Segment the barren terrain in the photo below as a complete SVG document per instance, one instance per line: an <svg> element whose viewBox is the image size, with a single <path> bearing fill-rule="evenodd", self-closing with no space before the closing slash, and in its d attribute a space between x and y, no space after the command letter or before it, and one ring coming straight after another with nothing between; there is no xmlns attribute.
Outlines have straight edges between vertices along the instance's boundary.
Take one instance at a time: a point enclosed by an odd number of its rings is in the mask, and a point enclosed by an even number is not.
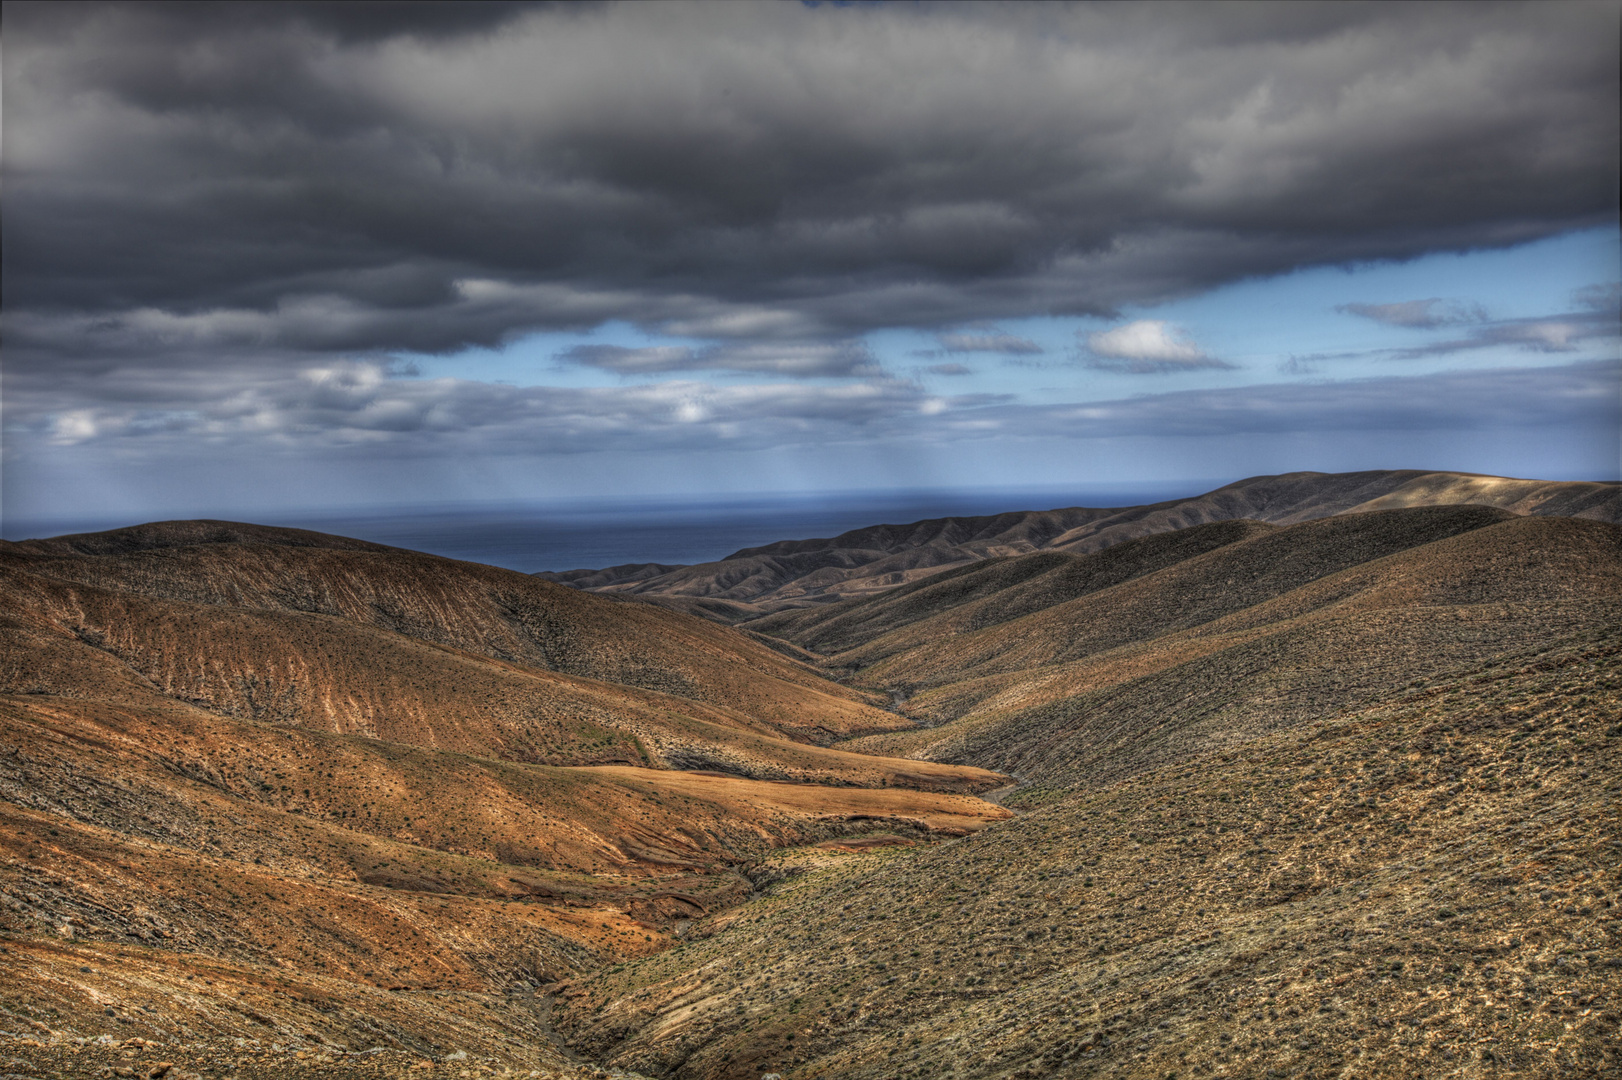
<svg viewBox="0 0 1622 1080"><path fill-rule="evenodd" d="M1613 628L1453 672L1382 703L1104 786L1089 786L966 841L841 859L785 856L793 884L704 922L684 947L606 970L565 990L560 1026L578 1049L654 1076L754 1078L769 1070L800 1077L1269 1076L1607 1076L1622 1068L1622 878L1622 680L1622 636Z"/></svg>
<svg viewBox="0 0 1622 1080"><path fill-rule="evenodd" d="M523 575L312 533L195 521L0 547L0 1076L293 1077L299 1076L796 1077L1602 1076L1622 1070L1622 878L1622 527L1602 520L1608 490L1416 473L1244 485L1168 527L1169 509L1118 521L1097 549L1049 543L1082 525L1033 514L1007 528L1052 534L887 589L728 625L661 606L582 592ZM1436 505L1464 491L1496 505Z"/></svg>

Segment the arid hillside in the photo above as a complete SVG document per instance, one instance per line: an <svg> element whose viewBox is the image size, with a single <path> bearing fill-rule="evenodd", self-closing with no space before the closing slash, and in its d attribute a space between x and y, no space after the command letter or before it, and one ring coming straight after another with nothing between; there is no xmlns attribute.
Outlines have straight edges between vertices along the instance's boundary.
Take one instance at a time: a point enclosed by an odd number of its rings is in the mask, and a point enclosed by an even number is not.
<svg viewBox="0 0 1622 1080"><path fill-rule="evenodd" d="M720 1080L948 1077L1601 1076L1622 1069L1622 847L1622 525L1502 507L1433 505L1419 503L1272 521L1219 519L1148 531L1095 549L993 554L874 595L764 616L737 627L493 569L333 538L218 523L183 523L0 547L0 1053L26 1074L210 1077L636 1076Z"/></svg>
<svg viewBox="0 0 1622 1080"><path fill-rule="evenodd" d="M857 739L843 746L868 752L979 764L1017 775L1028 785L1011 800L1028 802L1072 783L1098 783L1367 704L1463 663L1609 624L1622 593L1622 527L1577 519L1520 517L1478 507L1429 507L1335 516L1284 528L1227 523L1129 541L1090 556L1035 555L983 564L879 597L760 620L806 644L860 642L824 660L856 685L891 694L924 728Z"/></svg>
<svg viewBox="0 0 1622 1080"><path fill-rule="evenodd" d="M585 590L633 595L687 612L730 622L884 591L978 561L1048 550L1090 554L1134 538L1221 521L1248 520L1284 525L1341 514L1410 507L1472 505L1492 507L1518 515L1559 516L1622 523L1622 484L1536 481L1445 472L1400 470L1336 474L1306 472L1248 478L1193 498L1125 508L1073 508L930 520L858 529L827 539L789 540L739 551L716 562L680 567L645 564L537 575Z"/></svg>
<svg viewBox="0 0 1622 1080"><path fill-rule="evenodd" d="M869 707L868 700L737 634L647 605L616 603L509 571L312 533L212 522L159 523L104 534L0 545L0 568L29 578L7 590L24 596L50 582L50 598L37 600L35 617L65 624L84 617L84 633L106 635L93 618L98 595L118 596L125 607L114 632L136 633L134 609L147 600L266 618L281 614L280 626L332 619L523 667L651 690L734 712L789 738L823 742L856 731L895 727L895 717ZM264 693L283 694L288 688L266 673ZM221 659L213 666L238 671L238 664ZM318 707L330 713L343 707L325 701ZM221 644L218 632L209 632L210 648Z"/></svg>
<svg viewBox="0 0 1622 1080"><path fill-rule="evenodd" d="M662 1077L753 1080L770 1071L792 1078L1268 1077L1602 1077L1622 1070L1622 689L1622 628L1616 626L1452 669L1381 702L1103 785L1081 785L1047 806L961 841L857 857L807 851L778 857L786 885L697 924L683 947L606 969L564 988L556 1022L573 1047L611 1065Z"/></svg>
<svg viewBox="0 0 1622 1080"><path fill-rule="evenodd" d="M369 988L470 993L544 981L664 942L678 921L737 901L751 889L748 868L776 847L886 828L918 836L963 834L1007 813L969 796L759 782L638 768L556 768L528 766L372 739L238 721L184 705L111 705L39 695L0 702L6 757L0 760L0 832L7 935L52 941L44 956L124 957L125 973L152 976L230 963L248 983L279 975L344 980ZM101 1026L128 1034L163 1034L188 1021L150 988ZM82 1015L102 1009L94 982L69 994L42 973L13 972L17 993L46 994ZM322 1039L350 1046L365 1037L352 1016L307 1019ZM434 1048L430 1032L391 1029L383 1044ZM198 1030L245 1035L241 1016L228 1016Z"/></svg>
<svg viewBox="0 0 1622 1080"><path fill-rule="evenodd" d="M566 1058L545 1039L544 1007L496 1019L490 1010L567 975L665 946L689 919L738 902L755 887L752 868L778 847L880 834L915 840L965 835L1010 813L971 795L1007 782L988 770L850 753L822 745L838 734L912 725L741 632L646 605L586 595L519 574L329 537L215 523L180 523L0 548L0 926L5 1010L51 1029L216 1048L242 1037L291 1040L326 1057L379 1045L408 1064L459 1052L492 1055L512 1065L563 1067Z"/></svg>

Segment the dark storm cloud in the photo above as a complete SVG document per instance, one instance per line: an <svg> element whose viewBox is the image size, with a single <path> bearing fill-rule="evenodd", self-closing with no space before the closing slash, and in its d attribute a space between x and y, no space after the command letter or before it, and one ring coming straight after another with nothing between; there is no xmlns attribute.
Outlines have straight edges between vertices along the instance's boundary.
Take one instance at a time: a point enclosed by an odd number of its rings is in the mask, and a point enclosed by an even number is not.
<svg viewBox="0 0 1622 1080"><path fill-rule="evenodd" d="M839 342L878 326L950 327L1028 314L1101 314L1293 267L1504 245L1615 219L1618 9L1611 4L1141 6L453 5L428 4L10 5L6 7L4 211L8 367L302 363L314 357L497 345L529 329L591 327L611 318L712 342Z"/></svg>
<svg viewBox="0 0 1622 1080"><path fill-rule="evenodd" d="M298 27L328 35L343 43L372 42L397 37L440 39L491 32L527 13L561 4L537 0L348 0L334 3L315 0L212 0L204 5L191 0L142 0L141 7L148 20L167 21L176 36L217 34L223 30L244 29L279 30ZM29 35L64 34L103 13L100 9L127 6L93 0L70 3L33 3L7 4L7 24Z"/></svg>

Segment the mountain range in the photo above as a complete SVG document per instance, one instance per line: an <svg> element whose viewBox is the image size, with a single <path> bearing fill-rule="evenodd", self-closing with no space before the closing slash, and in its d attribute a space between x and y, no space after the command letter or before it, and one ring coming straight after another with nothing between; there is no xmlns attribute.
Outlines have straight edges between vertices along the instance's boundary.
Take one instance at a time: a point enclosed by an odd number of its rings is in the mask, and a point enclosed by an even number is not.
<svg viewBox="0 0 1622 1080"><path fill-rule="evenodd" d="M891 588L978 560L1052 550L1082 554L1101 550L1128 539L1219 521L1248 520L1288 525L1337 514L1431 505L1483 505L1524 515L1576 517L1622 524L1622 484L1611 482L1548 482L1448 472L1388 470L1341 474L1303 472L1241 480L1196 497L1122 508L1070 508L936 519L853 530L832 538L786 541L740 550L716 562L685 566L652 563L539 574L543 578L586 590L630 595L732 623L787 608L812 605Z"/></svg>

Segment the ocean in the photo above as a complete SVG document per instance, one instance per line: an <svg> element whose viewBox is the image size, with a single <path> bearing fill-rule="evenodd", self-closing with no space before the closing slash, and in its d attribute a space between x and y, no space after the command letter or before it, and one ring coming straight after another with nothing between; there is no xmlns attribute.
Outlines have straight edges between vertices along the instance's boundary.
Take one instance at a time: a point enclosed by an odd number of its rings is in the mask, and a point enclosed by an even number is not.
<svg viewBox="0 0 1622 1080"><path fill-rule="evenodd" d="M870 525L1070 506L1130 506L1195 495L1221 485L1217 482L1099 487L1088 490L1043 488L956 491L858 492L744 496L719 499L611 499L466 505L455 507L369 509L364 512L276 513L254 518L258 523L310 529L527 572L605 567L631 563L685 564L718 560L738 550L782 540L827 537ZM7 523L7 538L56 535L132 525L135 521Z"/></svg>

